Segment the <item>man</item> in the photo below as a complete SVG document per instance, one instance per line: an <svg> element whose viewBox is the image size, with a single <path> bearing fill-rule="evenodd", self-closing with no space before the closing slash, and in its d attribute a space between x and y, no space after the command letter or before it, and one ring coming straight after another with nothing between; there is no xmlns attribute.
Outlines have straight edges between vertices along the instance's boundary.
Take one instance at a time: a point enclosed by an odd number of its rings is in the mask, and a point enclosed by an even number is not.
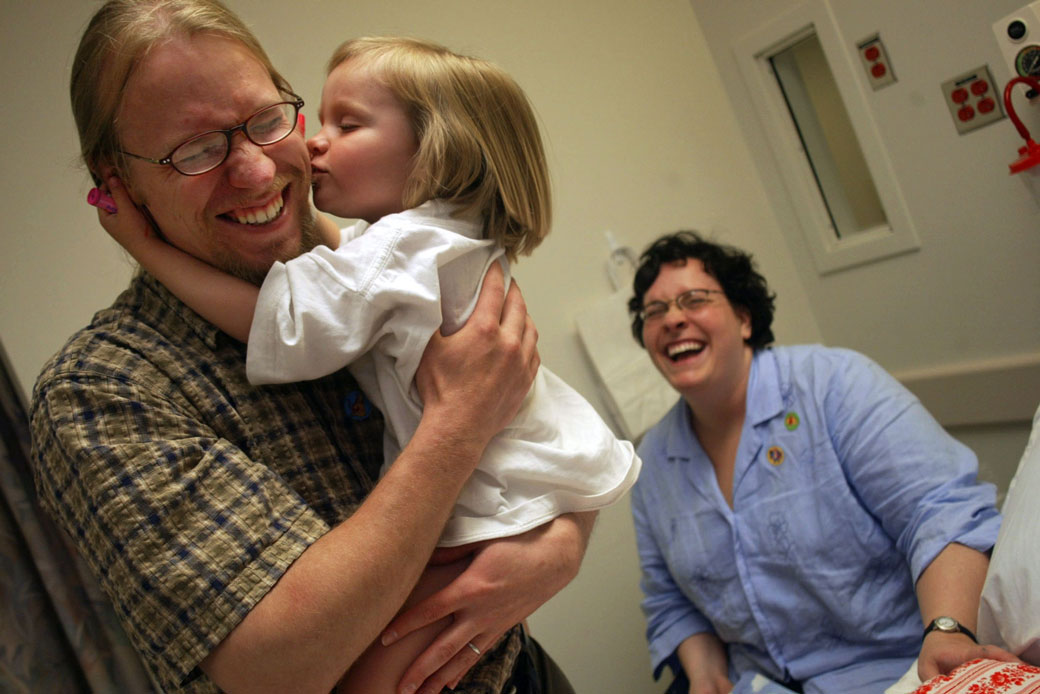
<svg viewBox="0 0 1040 694"><path fill-rule="evenodd" d="M379 482L381 422L346 371L308 383L253 388L245 379L245 348L192 312L149 275L140 274L111 308L102 311L45 366L34 391L32 414L35 472L41 500L71 535L98 577L147 667L167 691L327 692L396 614L425 566L456 497L490 439L513 417L537 369L536 334L517 290L504 294L500 275L490 275L473 317L456 336L431 340L417 379L426 406L418 432ZM97 181L116 173L159 229L190 229L166 240L201 259L257 282L275 260L288 259L320 242L309 201L309 161L300 131L269 133L251 117L275 105L298 109L297 100L241 20L213 0L111 0L97 12L85 31L73 67L71 91L84 160ZM399 691L438 692L461 679L466 692L570 691L563 677L516 625L575 576L591 527L592 515L571 515L524 535L480 546L459 578L394 621L383 636L392 640L451 614L451 623L405 673ZM229 129L202 150L181 147L200 134Z"/></svg>

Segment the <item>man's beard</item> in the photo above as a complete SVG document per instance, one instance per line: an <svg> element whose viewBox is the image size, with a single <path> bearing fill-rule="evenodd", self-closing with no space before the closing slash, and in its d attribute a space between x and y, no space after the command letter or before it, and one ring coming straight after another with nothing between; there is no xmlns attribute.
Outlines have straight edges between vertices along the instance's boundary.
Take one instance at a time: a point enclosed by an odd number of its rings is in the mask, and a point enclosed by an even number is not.
<svg viewBox="0 0 1040 694"><path fill-rule="evenodd" d="M274 252L271 258L271 265L275 262L285 262L291 260L323 243L318 227L313 208L308 203L300 215L300 242L296 248ZM265 278L270 269L270 265L261 268L244 262L242 258L236 255L229 254L218 261L219 267L226 272L239 278L258 286L262 285Z"/></svg>

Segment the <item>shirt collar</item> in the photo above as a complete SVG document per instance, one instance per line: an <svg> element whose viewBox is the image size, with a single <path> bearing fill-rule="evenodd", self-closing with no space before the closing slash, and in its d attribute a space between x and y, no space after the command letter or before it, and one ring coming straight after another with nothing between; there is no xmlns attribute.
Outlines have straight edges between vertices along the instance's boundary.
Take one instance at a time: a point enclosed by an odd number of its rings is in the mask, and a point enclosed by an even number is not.
<svg viewBox="0 0 1040 694"><path fill-rule="evenodd" d="M755 350L750 373L746 406L746 422L757 425L783 414L785 407L784 400L785 388L778 364L776 352L769 348Z"/></svg>
<svg viewBox="0 0 1040 694"><path fill-rule="evenodd" d="M479 240L483 239L483 218L478 214L467 214L462 211L462 206L443 199L431 199L418 206L390 216L398 220L397 224L413 223L441 227L468 238Z"/></svg>
<svg viewBox="0 0 1040 694"><path fill-rule="evenodd" d="M765 348L754 351L748 382L745 422L753 427L783 414L785 409L784 398L787 389L777 362L777 356L771 348ZM663 421L667 422L667 438L665 444L665 452L669 459L691 459L691 452L700 448L690 422L690 410L684 399L680 397L678 401L666 415Z"/></svg>
<svg viewBox="0 0 1040 694"><path fill-rule="evenodd" d="M187 329L195 333L210 349L217 350L218 342L224 333L185 304L158 280L148 272L140 270L135 278L146 291L146 297L142 302L142 308L158 317L167 312L171 313L184 324ZM168 325L168 317L161 320Z"/></svg>

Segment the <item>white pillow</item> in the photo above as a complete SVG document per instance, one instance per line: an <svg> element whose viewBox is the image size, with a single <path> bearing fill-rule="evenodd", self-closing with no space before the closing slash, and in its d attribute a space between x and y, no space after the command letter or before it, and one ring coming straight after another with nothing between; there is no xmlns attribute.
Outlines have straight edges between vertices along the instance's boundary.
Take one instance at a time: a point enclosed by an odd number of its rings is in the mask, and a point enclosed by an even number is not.
<svg viewBox="0 0 1040 694"><path fill-rule="evenodd" d="M1028 443L1008 491L1002 511L1003 520L992 556L981 598L978 620L978 635L981 642L1002 646L1033 665L1040 665L1040 535L1037 518L1040 513L1040 408L1037 409Z"/></svg>

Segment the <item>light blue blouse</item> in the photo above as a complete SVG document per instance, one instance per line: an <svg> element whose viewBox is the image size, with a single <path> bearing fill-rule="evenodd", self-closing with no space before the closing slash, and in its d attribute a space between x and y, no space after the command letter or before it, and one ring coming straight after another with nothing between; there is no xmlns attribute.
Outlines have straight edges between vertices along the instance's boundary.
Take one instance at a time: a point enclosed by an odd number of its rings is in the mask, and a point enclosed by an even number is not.
<svg viewBox="0 0 1040 694"><path fill-rule="evenodd" d="M957 542L984 552L994 545L1000 522L993 485L977 482L977 460L971 451L950 437L909 392L872 361L853 351L813 346L774 347L755 353L749 379L746 418L736 459L733 510L725 503L710 463L691 428L688 409L683 399L645 436L638 450L645 464L632 496L652 663L656 677L684 638L711 630L728 646L731 679L753 669L777 680L802 680L806 692L877 692L898 679L919 653L923 629L913 586L919 575L948 543Z"/></svg>

